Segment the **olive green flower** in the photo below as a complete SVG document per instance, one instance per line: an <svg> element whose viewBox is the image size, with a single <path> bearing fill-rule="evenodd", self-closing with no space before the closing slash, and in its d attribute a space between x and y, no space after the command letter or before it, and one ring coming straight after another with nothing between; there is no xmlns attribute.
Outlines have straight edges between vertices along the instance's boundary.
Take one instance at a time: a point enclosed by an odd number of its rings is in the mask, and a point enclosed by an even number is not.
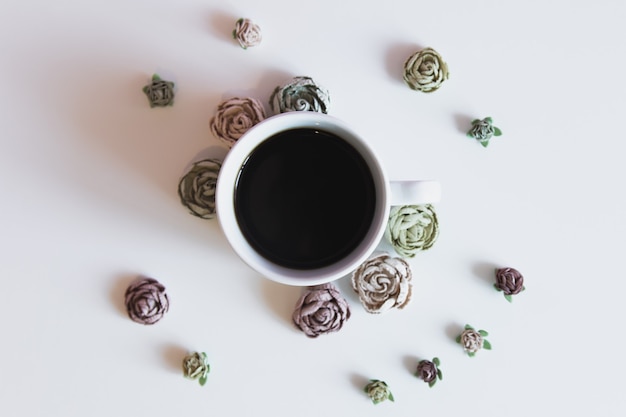
<svg viewBox="0 0 626 417"><path fill-rule="evenodd" d="M150 83L142 88L148 99L151 107L164 107L173 105L174 97L174 83L169 81L162 80L157 74L154 74Z"/></svg>
<svg viewBox="0 0 626 417"><path fill-rule="evenodd" d="M394 398L388 386L385 382L380 380L373 379L364 387L364 391L372 401L375 404L388 400L394 402Z"/></svg>
<svg viewBox="0 0 626 417"><path fill-rule="evenodd" d="M191 379L198 380L201 386L206 385L208 373L210 372L210 366L208 362L207 356L205 352L194 352L184 357L183 362L183 371L185 377Z"/></svg>

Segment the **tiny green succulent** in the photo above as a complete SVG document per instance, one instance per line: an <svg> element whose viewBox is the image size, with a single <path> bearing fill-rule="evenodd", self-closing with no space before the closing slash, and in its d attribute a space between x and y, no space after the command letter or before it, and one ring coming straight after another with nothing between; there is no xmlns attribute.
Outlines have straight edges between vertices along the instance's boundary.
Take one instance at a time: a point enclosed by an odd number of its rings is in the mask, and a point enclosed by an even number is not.
<svg viewBox="0 0 626 417"><path fill-rule="evenodd" d="M498 128L493 125L493 121L491 117L487 117L483 119L476 119L471 122L472 126L470 130L466 133L468 137L476 139L483 147L487 147L490 139L494 136L502 136L502 131Z"/></svg>

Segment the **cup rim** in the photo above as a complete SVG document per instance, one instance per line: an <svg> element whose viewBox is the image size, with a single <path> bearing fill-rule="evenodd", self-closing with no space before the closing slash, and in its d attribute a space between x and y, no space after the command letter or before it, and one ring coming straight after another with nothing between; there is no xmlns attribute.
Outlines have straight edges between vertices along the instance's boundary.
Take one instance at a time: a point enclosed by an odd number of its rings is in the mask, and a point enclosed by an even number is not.
<svg viewBox="0 0 626 417"><path fill-rule="evenodd" d="M317 112L288 112L272 116L255 125L239 138L226 155L219 173L216 186L216 214L227 241L240 258L253 269L266 278L279 283L296 286L311 286L330 282L349 274L368 258L378 245L383 235L389 213L389 182L385 172L375 152L354 129L338 118ZM376 191L376 206L372 226L363 240L346 258L327 266L314 269L292 269L275 264L258 254L248 243L238 225L235 213L234 192L240 169L250 153L264 140L280 132L303 127L329 131L340 136L358 150L369 166L374 179Z"/></svg>

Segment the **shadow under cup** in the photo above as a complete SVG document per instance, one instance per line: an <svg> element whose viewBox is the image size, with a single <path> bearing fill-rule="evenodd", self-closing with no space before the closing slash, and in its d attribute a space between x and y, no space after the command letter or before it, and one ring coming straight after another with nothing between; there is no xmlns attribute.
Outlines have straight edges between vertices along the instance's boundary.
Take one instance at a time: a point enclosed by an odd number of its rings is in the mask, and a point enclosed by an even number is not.
<svg viewBox="0 0 626 417"><path fill-rule="evenodd" d="M381 239L389 212L387 179L373 151L344 123L330 116L311 112L292 112L274 116L256 125L237 141L226 157L219 174L216 194L217 214L223 230L231 246L246 263L265 277L284 284L304 286L329 282L348 274L368 257Z"/></svg>

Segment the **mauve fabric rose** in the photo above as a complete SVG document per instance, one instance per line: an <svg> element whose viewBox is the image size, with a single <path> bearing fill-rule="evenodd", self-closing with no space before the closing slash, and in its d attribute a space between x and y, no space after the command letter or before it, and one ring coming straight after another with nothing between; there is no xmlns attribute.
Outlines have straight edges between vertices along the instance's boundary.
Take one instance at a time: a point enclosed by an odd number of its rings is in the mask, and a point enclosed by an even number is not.
<svg viewBox="0 0 626 417"><path fill-rule="evenodd" d="M184 175L179 184L178 191L181 203L189 209L190 213L203 219L210 219L214 217L216 209L215 202L215 194L218 175L221 168L222 161L215 159L206 159L194 163L189 171Z"/></svg>
<svg viewBox="0 0 626 417"><path fill-rule="evenodd" d="M282 113L292 111L311 111L324 113L328 113L328 109L330 104L330 96L328 91L316 84L312 78L304 76L297 76L283 86L276 87L270 98L270 104L274 113Z"/></svg>
<svg viewBox="0 0 626 417"><path fill-rule="evenodd" d="M241 47L244 49L260 44L262 37L260 27L249 19L245 18L240 18L236 23L233 32L233 38L237 40Z"/></svg>
<svg viewBox="0 0 626 417"><path fill-rule="evenodd" d="M471 328L467 328L460 334L460 342L466 352L471 353L475 353L481 349L482 349L484 341L483 336L477 331Z"/></svg>
<svg viewBox="0 0 626 417"><path fill-rule="evenodd" d="M396 206L391 209L385 233L385 237L399 255L408 258L412 258L419 252L431 248L437 239L439 234L439 226L437 216L433 206L429 204L425 205L414 205Z"/></svg>
<svg viewBox="0 0 626 417"><path fill-rule="evenodd" d="M435 363L431 361L427 360L423 360L419 362L417 368L416 375L427 383L429 384L437 379L437 367Z"/></svg>
<svg viewBox="0 0 626 417"><path fill-rule="evenodd" d="M503 291L505 295L514 295L520 293L524 288L524 279L521 273L517 270L513 268L508 267L506 268L500 268L496 270L496 283L495 285L498 290Z"/></svg>
<svg viewBox="0 0 626 417"><path fill-rule="evenodd" d="M404 80L411 89L420 91L425 93L429 93L437 90L444 81L448 79L449 75L448 67L438 52L431 48L425 48L409 57L405 63L404 68Z"/></svg>
<svg viewBox="0 0 626 417"><path fill-rule="evenodd" d="M352 287L357 293L362 304L368 313L383 313L393 308L402 309L409 303L412 293L412 272L407 262L400 258L392 257L386 254L380 254L372 257L360 265L352 274Z"/></svg>
<svg viewBox="0 0 626 417"><path fill-rule="evenodd" d="M222 102L218 105L216 113L210 121L210 129L214 136L224 143L230 148L234 145L236 141L252 127L265 119L265 113L261 102L253 98L243 98L235 97Z"/></svg>
<svg viewBox="0 0 626 417"><path fill-rule="evenodd" d="M309 337L315 338L322 334L339 331L345 322L349 319L351 314L349 305L333 284L325 284L308 288L296 304L295 310L292 317L295 325Z"/></svg>
<svg viewBox="0 0 626 417"><path fill-rule="evenodd" d="M159 321L169 309L169 300L163 285L156 280L151 278L139 278L129 285L125 294L125 304L129 317L134 321L141 324L150 325Z"/></svg>

